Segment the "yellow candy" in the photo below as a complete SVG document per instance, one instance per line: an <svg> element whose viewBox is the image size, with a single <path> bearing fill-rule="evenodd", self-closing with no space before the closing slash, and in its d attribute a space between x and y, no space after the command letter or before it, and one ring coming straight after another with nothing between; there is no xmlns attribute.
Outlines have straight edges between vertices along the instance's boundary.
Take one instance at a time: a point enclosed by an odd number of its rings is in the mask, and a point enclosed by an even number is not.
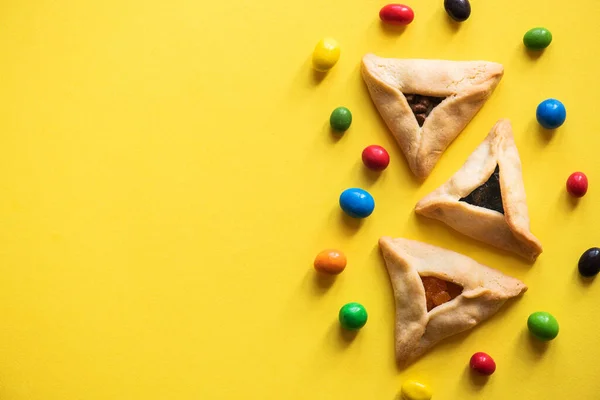
<svg viewBox="0 0 600 400"><path fill-rule="evenodd" d="M430 389L425 385L419 382L413 381L407 381L402 384L401 389L402 400L430 400L432 397L432 393Z"/></svg>
<svg viewBox="0 0 600 400"><path fill-rule="evenodd" d="M324 38L318 42L313 52L312 60L314 69L321 72L325 72L332 68L336 64L339 59L340 55L340 49L338 44L336 40L331 38Z"/></svg>

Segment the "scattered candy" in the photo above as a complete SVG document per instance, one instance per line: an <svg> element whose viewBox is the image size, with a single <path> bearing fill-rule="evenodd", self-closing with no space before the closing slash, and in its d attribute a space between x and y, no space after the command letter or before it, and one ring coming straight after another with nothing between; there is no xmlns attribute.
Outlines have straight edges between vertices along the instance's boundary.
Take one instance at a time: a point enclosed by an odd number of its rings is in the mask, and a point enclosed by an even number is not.
<svg viewBox="0 0 600 400"><path fill-rule="evenodd" d="M564 122L566 118L566 110L563 104L558 100L550 98L543 101L538 105L536 112L536 117L538 121L544 128L549 129L554 129L560 127Z"/></svg>
<svg viewBox="0 0 600 400"><path fill-rule="evenodd" d="M350 188L342 192L339 199L340 206L345 213L354 218L366 218L373 212L375 205L373 197L365 190L358 188Z"/></svg>
<svg viewBox="0 0 600 400"><path fill-rule="evenodd" d="M471 357L470 362L470 367L475 371L483 375L489 376L493 374L496 369L496 365L492 357L487 354L483 352L477 352Z"/></svg>
<svg viewBox="0 0 600 400"><path fill-rule="evenodd" d="M333 130L340 132L345 132L350 126L352 122L352 115L349 109L345 107L338 107L331 112L330 121L330 125Z"/></svg>
<svg viewBox="0 0 600 400"><path fill-rule="evenodd" d="M583 253L579 260L578 265L579 272L582 276L587 277L591 277L597 275L600 271L600 248L595 247L589 249Z"/></svg>
<svg viewBox="0 0 600 400"><path fill-rule="evenodd" d="M430 400L432 397L432 392L426 385L416 381L409 381L404 382L401 387L401 396L402 400Z"/></svg>
<svg viewBox="0 0 600 400"><path fill-rule="evenodd" d="M549 46L552 40L552 35L550 31L542 27L538 27L529 30L525 34L523 38L523 42L525 46L529 49L534 50L541 50Z"/></svg>
<svg viewBox="0 0 600 400"><path fill-rule="evenodd" d="M411 23L414 18L414 14L413 10L409 7L405 5L401 4L388 4L381 9L379 13L380 18L383 22L388 23L394 25L407 25Z"/></svg>
<svg viewBox="0 0 600 400"><path fill-rule="evenodd" d="M370 169L376 171L381 171L385 169L389 164L390 158L388 153L383 147L376 145L370 145L363 150L362 155L362 160L365 166Z"/></svg>
<svg viewBox="0 0 600 400"><path fill-rule="evenodd" d="M571 174L568 179L566 184L567 190L572 196L577 197L583 197L587 193L588 185L588 180L585 174L581 172L576 172Z"/></svg>
<svg viewBox="0 0 600 400"><path fill-rule="evenodd" d="M544 341L549 341L553 339L558 335L559 331L559 326L557 321L550 313L544 312L535 312L528 317L527 324L528 328L531 333L538 339Z"/></svg>
<svg viewBox="0 0 600 400"><path fill-rule="evenodd" d="M336 250L331 249L327 249L320 252L316 257L314 261L314 267L317 271L328 274L335 275L339 274L344 270L347 264L347 260L345 255L341 252Z"/></svg>
<svg viewBox="0 0 600 400"><path fill-rule="evenodd" d="M368 317L366 310L361 304L354 302L345 304L340 310L339 313L339 320L341 325L344 329L353 330L357 330L361 328L366 324Z"/></svg>
<svg viewBox="0 0 600 400"><path fill-rule="evenodd" d="M458 22L462 22L468 19L471 12L471 8L469 0L444 0L444 7L449 16L454 20Z"/></svg>
<svg viewBox="0 0 600 400"><path fill-rule="evenodd" d="M331 38L324 38L318 42L313 52L312 61L314 69L321 72L325 72L329 70L336 64L340 57L340 49L338 43L335 39Z"/></svg>

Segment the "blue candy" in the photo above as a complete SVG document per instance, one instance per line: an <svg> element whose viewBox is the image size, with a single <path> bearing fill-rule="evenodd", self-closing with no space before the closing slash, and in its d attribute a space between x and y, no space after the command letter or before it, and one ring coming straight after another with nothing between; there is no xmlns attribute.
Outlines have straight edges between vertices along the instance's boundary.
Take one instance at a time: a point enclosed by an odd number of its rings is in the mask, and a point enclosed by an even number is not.
<svg viewBox="0 0 600 400"><path fill-rule="evenodd" d="M350 188L342 192L339 199L340 206L345 213L354 218L366 218L373 212L375 205L373 197L365 190L358 188Z"/></svg>
<svg viewBox="0 0 600 400"><path fill-rule="evenodd" d="M545 100L538 105L536 112L536 118L540 125L547 129L554 129L560 127L564 122L566 118L566 110L563 104L558 100L550 98L550 99Z"/></svg>

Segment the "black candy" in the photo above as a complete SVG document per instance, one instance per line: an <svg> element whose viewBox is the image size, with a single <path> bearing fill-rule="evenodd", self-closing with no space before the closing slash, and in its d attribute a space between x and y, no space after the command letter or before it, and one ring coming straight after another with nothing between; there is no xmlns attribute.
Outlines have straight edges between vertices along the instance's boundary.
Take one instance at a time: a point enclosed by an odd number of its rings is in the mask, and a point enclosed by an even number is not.
<svg viewBox="0 0 600 400"><path fill-rule="evenodd" d="M595 247L589 249L583 253L579 260L578 266L579 272L582 276L586 277L590 277L594 276L600 272L600 248Z"/></svg>
<svg viewBox="0 0 600 400"><path fill-rule="evenodd" d="M471 8L469 0L444 0L444 6L446 11L451 18L456 21L460 22L464 21L469 18L471 12Z"/></svg>

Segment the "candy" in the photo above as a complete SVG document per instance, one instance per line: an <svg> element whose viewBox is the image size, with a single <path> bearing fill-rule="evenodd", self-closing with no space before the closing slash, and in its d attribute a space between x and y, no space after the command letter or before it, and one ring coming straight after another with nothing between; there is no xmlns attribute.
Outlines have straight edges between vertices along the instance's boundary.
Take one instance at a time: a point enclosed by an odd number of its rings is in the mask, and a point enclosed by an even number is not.
<svg viewBox="0 0 600 400"><path fill-rule="evenodd" d="M324 38L318 42L313 52L312 61L314 69L321 72L325 72L329 70L336 64L340 57L340 49L338 44L336 40L332 38Z"/></svg>
<svg viewBox="0 0 600 400"><path fill-rule="evenodd" d="M379 14L380 18L383 22L388 23L394 25L407 25L411 23L414 18L414 14L413 10L409 7L405 5L399 4L389 4L380 9Z"/></svg>
<svg viewBox="0 0 600 400"><path fill-rule="evenodd" d="M342 192L339 199L340 206L345 213L354 218L366 218L373 212L375 205L373 197L365 190L358 188L350 188Z"/></svg>
<svg viewBox="0 0 600 400"><path fill-rule="evenodd" d="M538 339L544 341L549 341L553 339L558 335L559 331L559 326L557 321L550 313L544 312L535 312L528 317L527 324L528 328L531 333Z"/></svg>
<svg viewBox="0 0 600 400"><path fill-rule="evenodd" d="M327 249L320 252L316 257L314 261L314 267L317 271L328 274L335 275L339 274L344 270L347 264L347 260L345 255L340 251L331 249Z"/></svg>
<svg viewBox="0 0 600 400"><path fill-rule="evenodd" d="M458 22L462 22L468 19L471 12L471 8L469 0L444 0L444 7L448 15L454 20Z"/></svg>
<svg viewBox="0 0 600 400"><path fill-rule="evenodd" d="M543 101L538 105L536 112L536 118L540 125L547 129L554 129L560 127L564 122L566 118L566 110L563 104L558 100L551 98Z"/></svg>
<svg viewBox="0 0 600 400"><path fill-rule="evenodd" d="M600 248L595 247L589 249L583 253L579 260L578 265L578 269L580 274L585 277L591 277L597 275L600 270Z"/></svg>
<svg viewBox="0 0 600 400"><path fill-rule="evenodd" d="M432 397L432 392L426 385L416 381L410 380L404 382L401 387L401 400L430 400Z"/></svg>
<svg viewBox="0 0 600 400"><path fill-rule="evenodd" d="M366 324L368 317L366 310L361 304L354 302L345 304L340 310L339 313L339 320L341 325L344 329L353 330L357 330L361 328Z"/></svg>
<svg viewBox="0 0 600 400"><path fill-rule="evenodd" d="M496 369L496 365L493 359L487 354L483 352L478 352L473 354L470 360L470 367L475 371L483 375L489 376L493 374Z"/></svg>
<svg viewBox="0 0 600 400"><path fill-rule="evenodd" d="M572 196L577 197L583 197L587 193L588 185L588 180L585 174L581 172L576 172L571 174L568 179L566 184L567 190Z"/></svg>
<svg viewBox="0 0 600 400"><path fill-rule="evenodd" d="M376 145L370 145L363 150L362 155L362 160L365 166L371 170L380 171L384 170L389 164L390 158L388 153L383 147Z"/></svg>
<svg viewBox="0 0 600 400"><path fill-rule="evenodd" d="M551 32L546 29L542 27L539 27L528 30L525 34L523 38L523 42L525 46L529 49L534 50L541 50L549 46L552 40L552 36Z"/></svg>
<svg viewBox="0 0 600 400"><path fill-rule="evenodd" d="M339 132L343 132L347 130L350 126L352 122L352 115L349 109L345 107L338 107L334 109L330 116L330 125L332 129Z"/></svg>

